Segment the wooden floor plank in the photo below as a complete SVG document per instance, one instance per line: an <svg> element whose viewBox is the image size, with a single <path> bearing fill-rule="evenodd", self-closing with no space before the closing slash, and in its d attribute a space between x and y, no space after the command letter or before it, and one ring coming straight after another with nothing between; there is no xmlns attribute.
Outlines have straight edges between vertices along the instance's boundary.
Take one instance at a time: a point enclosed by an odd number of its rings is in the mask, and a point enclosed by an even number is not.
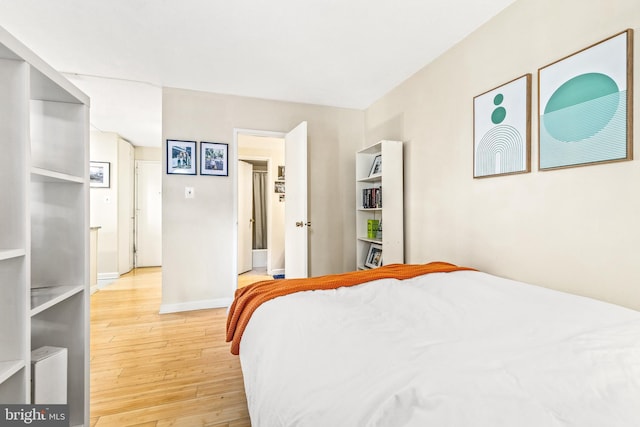
<svg viewBox="0 0 640 427"><path fill-rule="evenodd" d="M226 308L160 315L161 293L161 271L158 267L134 270L91 296L91 427L160 427L167 426L250 427L239 358L230 354L229 344L225 342Z"/></svg>

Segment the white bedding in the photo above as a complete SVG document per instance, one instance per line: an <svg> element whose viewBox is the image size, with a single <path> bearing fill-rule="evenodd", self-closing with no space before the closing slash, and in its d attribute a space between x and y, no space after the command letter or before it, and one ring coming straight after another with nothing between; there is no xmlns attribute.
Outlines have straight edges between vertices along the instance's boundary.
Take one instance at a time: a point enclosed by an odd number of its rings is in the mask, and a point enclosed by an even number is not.
<svg viewBox="0 0 640 427"><path fill-rule="evenodd" d="M550 427L554 426L595 427L640 427L640 312L472 271L448 273L435 273L400 282L389 279L337 290L300 292L268 301L255 311L241 340L240 355L252 427L305 426L332 427L390 426L477 427Z"/></svg>

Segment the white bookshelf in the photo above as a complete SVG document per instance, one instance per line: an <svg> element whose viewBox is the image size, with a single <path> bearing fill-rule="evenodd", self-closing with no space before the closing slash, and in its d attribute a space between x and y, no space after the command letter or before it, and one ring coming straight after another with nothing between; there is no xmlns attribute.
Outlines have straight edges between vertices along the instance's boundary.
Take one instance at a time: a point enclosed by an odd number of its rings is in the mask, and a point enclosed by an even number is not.
<svg viewBox="0 0 640 427"><path fill-rule="evenodd" d="M371 245L382 245L382 265L404 262L404 231L403 218L404 214L403 199L403 145L402 141L383 140L357 152L356 159L356 250L357 269L365 269L365 262ZM371 207L364 207L363 191L372 189L381 190L381 207L375 204ZM367 232L367 223L369 219L381 221L382 225L382 236L370 237ZM382 160L382 173L372 173L372 165L378 155Z"/></svg>
<svg viewBox="0 0 640 427"><path fill-rule="evenodd" d="M69 406L70 425L89 425L89 263L88 166L89 98L0 26L0 113L0 150L5 161L0 169L0 195L4 208L0 210L0 359L0 403L31 404L31 351L45 345L68 348L67 398Z"/></svg>

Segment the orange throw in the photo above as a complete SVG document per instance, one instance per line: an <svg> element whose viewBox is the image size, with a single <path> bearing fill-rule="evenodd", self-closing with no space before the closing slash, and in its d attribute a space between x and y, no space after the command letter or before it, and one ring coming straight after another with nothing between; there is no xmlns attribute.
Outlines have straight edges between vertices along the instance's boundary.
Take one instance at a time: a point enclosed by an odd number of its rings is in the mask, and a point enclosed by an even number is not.
<svg viewBox="0 0 640 427"><path fill-rule="evenodd" d="M235 297L228 314L226 342L231 342L231 354L238 355L242 335L253 313L262 303L275 298L297 292L312 290L325 290L356 285L376 280L390 278L401 280L407 279L430 273L459 271L460 270L474 270L471 268L458 266L443 262L434 262L420 265L402 264L391 264L379 268L310 278L270 280L258 282L236 290Z"/></svg>

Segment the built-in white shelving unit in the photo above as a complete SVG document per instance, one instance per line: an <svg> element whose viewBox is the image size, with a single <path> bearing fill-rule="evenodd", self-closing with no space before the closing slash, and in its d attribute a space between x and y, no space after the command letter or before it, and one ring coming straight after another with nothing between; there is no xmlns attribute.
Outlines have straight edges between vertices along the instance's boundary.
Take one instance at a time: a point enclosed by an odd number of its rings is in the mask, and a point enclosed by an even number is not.
<svg viewBox="0 0 640 427"><path fill-rule="evenodd" d="M31 351L44 345L68 348L67 393L71 426L89 425L89 257L88 172L89 98L2 28L0 29L0 149L4 161L0 171L0 198L4 206L0 211L0 366L0 403L31 404Z"/></svg>
<svg viewBox="0 0 640 427"><path fill-rule="evenodd" d="M367 256L372 245L382 248L382 265L404 262L403 187L403 145L402 141L383 140L357 152L356 160L356 257L358 269L366 268ZM368 236L368 220L376 220L381 222L381 232L374 236ZM367 203L365 194L371 195L375 198L372 203ZM374 168L374 162L381 162L381 168Z"/></svg>

